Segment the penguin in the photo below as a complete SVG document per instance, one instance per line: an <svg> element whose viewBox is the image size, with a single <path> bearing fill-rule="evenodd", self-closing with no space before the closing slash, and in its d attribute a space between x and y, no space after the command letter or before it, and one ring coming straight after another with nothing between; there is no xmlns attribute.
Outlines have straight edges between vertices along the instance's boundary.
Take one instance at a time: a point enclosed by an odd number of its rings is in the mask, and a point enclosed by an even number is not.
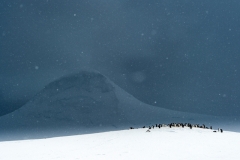
<svg viewBox="0 0 240 160"><path fill-rule="evenodd" d="M206 128L204 124L203 123L203 128Z"/></svg>
<svg viewBox="0 0 240 160"><path fill-rule="evenodd" d="M130 129L135 129L132 127L130 127Z"/></svg>
<svg viewBox="0 0 240 160"><path fill-rule="evenodd" d="M223 133L223 129L220 129L221 133Z"/></svg>
<svg viewBox="0 0 240 160"><path fill-rule="evenodd" d="M190 129L192 129L192 125L190 123Z"/></svg>
<svg viewBox="0 0 240 160"><path fill-rule="evenodd" d="M210 129L212 129L212 126L210 126Z"/></svg>
<svg viewBox="0 0 240 160"><path fill-rule="evenodd" d="M151 129L151 126L149 126L149 129Z"/></svg>
<svg viewBox="0 0 240 160"><path fill-rule="evenodd" d="M142 127L145 128L145 126Z"/></svg>
<svg viewBox="0 0 240 160"><path fill-rule="evenodd" d="M217 131L212 131L215 132Z"/></svg>

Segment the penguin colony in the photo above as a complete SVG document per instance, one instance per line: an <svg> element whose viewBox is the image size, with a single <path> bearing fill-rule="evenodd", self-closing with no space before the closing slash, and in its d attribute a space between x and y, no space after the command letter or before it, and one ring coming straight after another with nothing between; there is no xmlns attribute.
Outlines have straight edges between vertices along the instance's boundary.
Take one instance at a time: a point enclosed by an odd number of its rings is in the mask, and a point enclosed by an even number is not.
<svg viewBox="0 0 240 160"><path fill-rule="evenodd" d="M159 129L163 127L168 127L170 128L175 127L179 127L183 128L185 127L189 127L190 129L195 128L209 129L212 130L212 126L208 127L207 128L204 124L202 125L197 124L183 123L171 123L169 124L157 124L149 126L148 127L144 126L141 128L147 128L149 129L145 132L150 132L150 130L155 128L159 128ZM223 133L223 129L219 128L218 128L217 132L216 130L213 130L214 133L219 132ZM132 127L130 127L130 129L135 129Z"/></svg>

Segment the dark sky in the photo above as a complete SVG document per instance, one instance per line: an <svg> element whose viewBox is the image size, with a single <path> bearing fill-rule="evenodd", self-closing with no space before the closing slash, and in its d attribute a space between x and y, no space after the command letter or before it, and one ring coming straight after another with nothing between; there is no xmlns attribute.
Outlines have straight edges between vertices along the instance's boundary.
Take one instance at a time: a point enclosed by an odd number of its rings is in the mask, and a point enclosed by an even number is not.
<svg viewBox="0 0 240 160"><path fill-rule="evenodd" d="M118 85L145 103L166 108L184 111L220 115L240 115L240 47L240 4L239 0L132 0L1 0L0 7L0 115L23 104L50 82L64 75L76 72L82 69L92 69L100 71Z"/></svg>

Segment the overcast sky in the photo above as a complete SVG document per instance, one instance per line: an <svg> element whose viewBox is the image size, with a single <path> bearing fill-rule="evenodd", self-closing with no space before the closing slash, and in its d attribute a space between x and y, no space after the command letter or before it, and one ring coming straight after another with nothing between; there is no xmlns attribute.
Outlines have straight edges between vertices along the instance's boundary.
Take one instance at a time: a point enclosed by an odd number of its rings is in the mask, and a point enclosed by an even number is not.
<svg viewBox="0 0 240 160"><path fill-rule="evenodd" d="M108 77L119 86L145 103L166 108L185 111L221 115L240 115L240 47L240 2L236 0L143 0L5 0L1 0L0 9L0 112L5 112L6 106L18 107L33 96L50 82L64 75L76 72L82 69L92 69L97 70Z"/></svg>

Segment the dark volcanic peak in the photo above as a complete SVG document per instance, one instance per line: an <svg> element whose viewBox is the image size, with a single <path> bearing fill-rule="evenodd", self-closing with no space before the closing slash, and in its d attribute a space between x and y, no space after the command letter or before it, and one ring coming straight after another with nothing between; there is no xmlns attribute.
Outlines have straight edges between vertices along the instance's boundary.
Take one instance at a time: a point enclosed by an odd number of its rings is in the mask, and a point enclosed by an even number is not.
<svg viewBox="0 0 240 160"><path fill-rule="evenodd" d="M73 106L78 107L76 106L84 108L96 106L103 107L111 106L112 107L118 105L118 100L115 94L115 89L106 77L99 73L95 72L81 71L81 72L63 77L51 83L44 88L34 99L34 101L39 101L40 104L41 102L46 103L50 103L51 105L55 103L62 106L69 107Z"/></svg>
<svg viewBox="0 0 240 160"><path fill-rule="evenodd" d="M45 113L41 116L52 118L55 118L63 120L70 120L74 123L79 123L83 125L100 125L108 122L108 117L114 114L116 114L118 105L118 99L115 93L115 89L108 79L100 73L95 72L81 71L81 72L67 76L61 78L51 83L44 88L28 105L28 110L34 106L38 107L38 113Z"/></svg>
<svg viewBox="0 0 240 160"><path fill-rule="evenodd" d="M80 72L76 74L72 74L67 76L65 76L51 83L45 87L45 90L54 90L58 92L59 91L63 91L71 88L75 88L79 90L83 90L89 92L100 92L102 93L109 92L113 91L114 87L111 85L109 83L106 77L105 77L101 74L96 72L80 71Z"/></svg>

